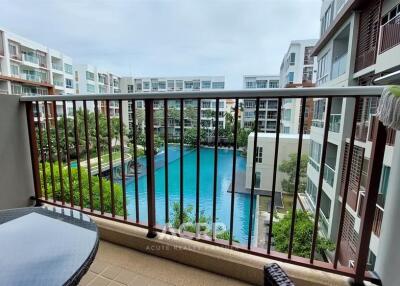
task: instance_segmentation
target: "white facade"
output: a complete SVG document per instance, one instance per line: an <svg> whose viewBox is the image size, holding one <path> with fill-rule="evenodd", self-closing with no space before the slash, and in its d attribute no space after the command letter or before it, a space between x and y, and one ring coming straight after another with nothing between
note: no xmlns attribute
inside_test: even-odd
<svg viewBox="0 0 400 286"><path fill-rule="evenodd" d="M255 185L255 189L258 189L266 191L272 191L273 171L274 165L275 143L276 134L270 133L257 133L257 149L255 177L256 178ZM282 161L288 160L290 154L297 154L299 134L280 134L278 154L278 168ZM252 168L254 150L254 131L248 136L246 173L246 181L245 186L249 189L251 188ZM309 150L309 144L310 140L309 135L303 135L302 155L303 154L307 155ZM276 179L276 191L282 191L281 181L287 176L283 173L281 173L278 169Z"/></svg>
<svg viewBox="0 0 400 286"><path fill-rule="evenodd" d="M260 100L259 115L258 119L259 123L259 132L275 132L276 128L278 101L277 99ZM243 79L243 89L262 89L279 88L279 76L275 75L268 76L262 75L245 75ZM256 100L252 99L245 99L242 101L243 111L241 117L241 127L250 129L253 128L255 120Z"/></svg>
<svg viewBox="0 0 400 286"><path fill-rule="evenodd" d="M110 72L94 66L86 64L81 64L73 66L75 70L76 88L76 94L89 94L94 93L103 94L113 94L121 92L120 83L120 77ZM119 112L119 103L115 101L110 101L110 117L117 117ZM89 111L94 111L94 103L89 101L87 107ZM100 102L99 106L104 113L105 111L105 102ZM79 107L82 107L81 103L79 103Z"/></svg>

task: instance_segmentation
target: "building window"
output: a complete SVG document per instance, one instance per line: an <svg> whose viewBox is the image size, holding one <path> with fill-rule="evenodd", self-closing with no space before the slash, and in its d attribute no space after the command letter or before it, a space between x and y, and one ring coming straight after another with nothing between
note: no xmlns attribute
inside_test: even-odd
<svg viewBox="0 0 400 286"><path fill-rule="evenodd" d="M312 81L313 71L313 67L304 67L303 70L303 81Z"/></svg>
<svg viewBox="0 0 400 286"><path fill-rule="evenodd" d="M383 197L383 205L384 205L386 198L388 185L390 173L391 168L387 166L383 166L383 168L381 178L381 185L379 191L380 195L381 193Z"/></svg>
<svg viewBox="0 0 400 286"><path fill-rule="evenodd" d="M201 87L204 89L208 89L211 88L211 81L202 81L201 83Z"/></svg>
<svg viewBox="0 0 400 286"><path fill-rule="evenodd" d="M215 89L224 89L224 82L213 82L212 84L212 88Z"/></svg>
<svg viewBox="0 0 400 286"><path fill-rule="evenodd" d="M168 80L167 83L168 90L174 90L174 80Z"/></svg>
<svg viewBox="0 0 400 286"><path fill-rule="evenodd" d="M276 100L268 100L267 105L268 105L268 109L277 109L278 105L278 101Z"/></svg>
<svg viewBox="0 0 400 286"><path fill-rule="evenodd" d="M333 14L332 3L327 9L324 14L323 18L321 20L321 30L320 34L323 35L328 29L331 23Z"/></svg>
<svg viewBox="0 0 400 286"><path fill-rule="evenodd" d="M304 54L304 65L313 65L314 63L314 58L310 55L312 54L313 46L307 46L309 47L305 47Z"/></svg>
<svg viewBox="0 0 400 286"><path fill-rule="evenodd" d="M158 89L158 80L156 79L152 80L154 79L151 79L151 90L153 91L157 91Z"/></svg>
<svg viewBox="0 0 400 286"><path fill-rule="evenodd" d="M200 81L196 80L197 81L193 81L193 89L196 90L200 90Z"/></svg>
<svg viewBox="0 0 400 286"><path fill-rule="evenodd" d="M318 165L319 166L321 157L321 144L318 143L312 140L311 139L310 149L310 153L309 151L310 156L309 156L312 161L317 164L317 166L311 164L315 169Z"/></svg>
<svg viewBox="0 0 400 286"><path fill-rule="evenodd" d="M66 88L73 88L73 81L70 79L65 79L65 82Z"/></svg>
<svg viewBox="0 0 400 286"><path fill-rule="evenodd" d="M256 82L255 78L250 78L252 79L246 79L246 83L245 84L246 88L256 88Z"/></svg>
<svg viewBox="0 0 400 286"><path fill-rule="evenodd" d="M325 111L325 99L322 99L314 101L313 115L313 119L322 120L323 120Z"/></svg>
<svg viewBox="0 0 400 286"><path fill-rule="evenodd" d="M185 85L185 89L193 89L193 82L191 81L185 81L184 83Z"/></svg>
<svg viewBox="0 0 400 286"><path fill-rule="evenodd" d="M11 57L13 57L17 56L17 50L18 50L16 45L9 43L9 52Z"/></svg>
<svg viewBox="0 0 400 286"><path fill-rule="evenodd" d="M289 65L295 65L295 61L296 55L295 53L290 53L289 60Z"/></svg>
<svg viewBox="0 0 400 286"><path fill-rule="evenodd" d="M99 93L106 93L106 88L103 86L99 86Z"/></svg>
<svg viewBox="0 0 400 286"><path fill-rule="evenodd" d="M247 108L255 108L256 102L255 100L244 100L244 107Z"/></svg>
<svg viewBox="0 0 400 286"><path fill-rule="evenodd" d="M73 69L72 65L68 64L65 63L64 65L64 69L65 73L72 74L73 74Z"/></svg>
<svg viewBox="0 0 400 286"><path fill-rule="evenodd" d="M267 80L256 80L256 87L259 88L267 88Z"/></svg>
<svg viewBox="0 0 400 286"><path fill-rule="evenodd" d="M328 72L327 61L328 51L326 54L321 57L318 61L317 81L317 86L326 82L328 77Z"/></svg>
<svg viewBox="0 0 400 286"><path fill-rule="evenodd" d="M94 73L87 71L86 72L86 78L87 80L91 80L94 81Z"/></svg>
<svg viewBox="0 0 400 286"><path fill-rule="evenodd" d="M11 64L10 66L11 70L11 75L16 76L20 75L19 74L19 67L16 65Z"/></svg>
<svg viewBox="0 0 400 286"><path fill-rule="evenodd" d="M327 220L329 220L330 217L331 201L327 195L326 195L324 191L322 191L321 194L321 211Z"/></svg>
<svg viewBox="0 0 400 286"><path fill-rule="evenodd" d="M279 86L279 81L277 80L270 80L269 83L269 88L278 88Z"/></svg>
<svg viewBox="0 0 400 286"><path fill-rule="evenodd" d="M283 132L285 134L289 134L290 132L290 127L284 127Z"/></svg>
<svg viewBox="0 0 400 286"><path fill-rule="evenodd" d="M257 145L256 150L256 163L262 163L262 159L263 147L258 147Z"/></svg>
<svg viewBox="0 0 400 286"><path fill-rule="evenodd" d="M315 205L317 193L317 188L312 181L308 178L306 192L309 196L313 205Z"/></svg>
<svg viewBox="0 0 400 286"><path fill-rule="evenodd" d="M127 86L128 92L129 93L133 93L134 89L134 86L133 85L129 85Z"/></svg>
<svg viewBox="0 0 400 286"><path fill-rule="evenodd" d="M285 109L283 113L283 120L290 121L291 119L291 110L289 109Z"/></svg>
<svg viewBox="0 0 400 286"><path fill-rule="evenodd" d="M166 89L166 82L164 81L159 81L158 84L158 88L161 89Z"/></svg>
<svg viewBox="0 0 400 286"><path fill-rule="evenodd" d="M289 72L287 76L287 82L288 84L292 84L294 81L294 72Z"/></svg>
<svg viewBox="0 0 400 286"><path fill-rule="evenodd" d="M95 93L95 86L91 84L87 84L87 92L90 93Z"/></svg>
<svg viewBox="0 0 400 286"><path fill-rule="evenodd" d="M143 89L145 90L149 90L150 88L150 82L148 81L144 81L143 84Z"/></svg>
<svg viewBox="0 0 400 286"><path fill-rule="evenodd" d="M261 173L259 172L255 172L255 183L254 187L259 189L261 184Z"/></svg>

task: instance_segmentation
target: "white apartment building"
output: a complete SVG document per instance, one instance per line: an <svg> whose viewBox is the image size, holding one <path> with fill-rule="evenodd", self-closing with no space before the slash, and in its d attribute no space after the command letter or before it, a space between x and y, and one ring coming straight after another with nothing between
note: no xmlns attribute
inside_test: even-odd
<svg viewBox="0 0 400 286"><path fill-rule="evenodd" d="M355 85L386 84L400 84L400 52L400 2L392 0L364 1L359 2L338 0L323 0L321 12L321 37L314 47L313 55L318 57L316 82L317 86L333 86L338 87ZM332 241L336 241L342 200L342 183L348 150L349 140L354 112L354 100L334 98L332 102L328 141L321 200L321 221L322 230ZM377 100L363 98L360 103L357 125L350 180L339 261L343 266L353 265L357 245L360 220L360 209L363 205L368 165L370 160L373 120L377 105ZM310 152L307 172L308 182L306 193L311 209L315 204L319 175L324 123L326 108L325 100L315 99L310 137ZM378 201L375 211L375 221L370 245L369 260L370 267L373 268L379 247L380 226L382 222L393 148L393 131L389 130L389 136L386 148Z"/></svg>
<svg viewBox="0 0 400 286"><path fill-rule="evenodd" d="M255 181L255 189L272 192L275 146L275 141L276 137L274 133L258 133L257 138L256 160ZM278 167L283 160L288 160L290 154L297 154L299 134L280 134L278 154ZM246 180L245 185L246 189L251 189L252 171L253 171L252 164L254 149L254 131L248 136L246 171ZM276 183L276 191L281 192L286 190L282 190L281 182L287 175L277 170ZM308 155L310 138L309 135L303 135L302 154Z"/></svg>
<svg viewBox="0 0 400 286"><path fill-rule="evenodd" d="M115 74L92 65L84 64L74 65L75 72L76 88L76 94L86 94L97 93L112 94L121 92L120 83L121 78ZM119 112L119 103L116 101L110 101L110 117L117 117ZM100 102L99 107L103 113L106 113L106 107L105 102ZM94 103L89 101L87 107L89 111L94 111ZM79 107L83 107L80 104Z"/></svg>
<svg viewBox="0 0 400 286"><path fill-rule="evenodd" d="M276 128L277 115L278 105L278 100L276 99L260 100L259 113L258 120L259 124L258 128L260 132L275 132ZM243 79L243 89L260 89L279 88L279 76L275 75L270 76L258 75L245 75ZM243 109L241 117L241 127L244 128L252 129L254 125L255 119L256 104L256 100L252 99L244 99L242 103Z"/></svg>
<svg viewBox="0 0 400 286"><path fill-rule="evenodd" d="M225 78L222 76L202 76L200 77L146 77L142 78L128 77L123 77L121 87L123 93L141 93L164 92L175 92L188 91L199 92L213 90L220 90L225 88ZM212 135L212 131L215 126L215 115L216 101L211 99L203 99L201 102L201 125L209 132L208 137ZM227 100L220 100L219 109L219 127L225 128L225 113L230 111L228 108ZM179 137L180 131L180 122L174 118L169 118L169 133L172 137ZM177 100L170 100L168 104L170 109L180 110L180 102ZM163 133L163 120L155 120L155 129L159 134ZM185 108L197 108L197 102L194 100L185 100L184 105ZM131 115L131 104L129 101L127 110L129 114L123 116L129 118L129 125L131 129L133 125ZM144 109L144 103L141 101L136 101L136 109ZM185 126L188 127L194 126L192 121L188 118L185 118ZM155 111L163 107L163 103L159 102L155 102ZM138 121L136 124L141 125Z"/></svg>
<svg viewBox="0 0 400 286"><path fill-rule="evenodd" d="M280 88L287 88L313 87L315 84L317 65L316 57L311 56L312 51L317 41L316 39L310 39L308 40L296 40L290 42L288 49L283 58L280 69ZM282 103L282 113L281 128L283 133L290 134L297 134L299 131L299 120L301 109L301 99L285 99ZM304 133L309 133L310 129L312 113L312 100L307 99L306 106L305 118Z"/></svg>
<svg viewBox="0 0 400 286"><path fill-rule="evenodd" d="M8 93L29 95L58 94L75 94L72 65L72 59L60 52L49 48L43 45L2 29L0 29L0 89L2 93Z"/></svg>
<svg viewBox="0 0 400 286"><path fill-rule="evenodd" d="M75 94L72 59L60 52L0 28L0 93L7 94L9 93L23 95ZM60 116L63 112L61 102L57 104L57 112ZM71 112L72 104L67 103L67 112ZM39 106L42 118L44 113L43 106Z"/></svg>

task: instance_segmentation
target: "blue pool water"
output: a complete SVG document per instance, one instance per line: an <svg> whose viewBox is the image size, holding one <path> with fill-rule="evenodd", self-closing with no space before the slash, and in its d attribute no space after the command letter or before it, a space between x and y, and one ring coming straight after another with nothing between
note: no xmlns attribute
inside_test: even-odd
<svg viewBox="0 0 400 286"><path fill-rule="evenodd" d="M230 215L231 193L227 192L231 182L232 176L232 164L233 154L232 150L218 149L218 156L217 192L216 213L217 221L224 224L229 228ZM200 210L206 217L212 217L213 189L214 167L214 149L208 148L201 148L200 155ZM183 174L184 178L184 207L193 206L193 216L196 200L196 153L195 149L185 149L184 154L184 169ZM243 243L247 241L249 218L250 196L243 194L235 194L234 226L233 237ZM157 224L165 225L165 175L164 160L165 156L164 152L160 152L155 157L156 170L155 175L156 220ZM180 156L179 147L173 146L169 146L169 172L168 176L169 180L169 193L170 221L172 221L172 206L174 202L179 202L180 188ZM140 222L147 223L147 203L146 176L143 176L138 179L139 193L139 202ZM128 204L128 214L131 219L135 219L135 201L134 178L128 178L126 185ZM245 172L246 159L238 155L237 158L237 172ZM141 158L137 160L145 166L145 158Z"/></svg>

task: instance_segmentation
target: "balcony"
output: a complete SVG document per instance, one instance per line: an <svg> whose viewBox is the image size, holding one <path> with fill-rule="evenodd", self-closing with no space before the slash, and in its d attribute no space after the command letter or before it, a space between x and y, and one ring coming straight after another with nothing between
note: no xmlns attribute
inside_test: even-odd
<svg viewBox="0 0 400 286"><path fill-rule="evenodd" d="M23 140L16 139L18 149L12 144L7 146L15 162L0 175L1 183L7 187L11 179L16 188L5 188L7 200L0 200L0 207L13 206L17 195L20 206L33 194L37 203L59 206L78 210L90 215L99 226L102 239L199 268L253 284L262 285L263 265L272 261L278 261L298 285L320 285L332 283L344 286L348 278L377 282L378 278L366 268L366 253L362 249L369 245L374 217L368 212L362 212L362 223L356 257L358 262L354 269L340 263L337 251L330 259L317 245L321 233L328 223L320 217L322 185L317 187L315 213L309 213L312 228L309 253L299 255L295 247L296 216L291 217L292 227L285 236L289 243L286 250L279 250L273 228L279 221L270 216L267 230L258 210L255 184L256 154L249 159L253 172L251 188L238 196L241 166L246 163L238 137L239 99L252 99L256 103L255 118L258 118L260 100L275 100L277 104L277 122L282 122L281 111L283 98L301 99L300 122L304 122L306 100L310 98L327 98L327 109L324 116L323 133L328 137L331 118L332 100L336 97L354 100L359 96L378 97L382 91L381 87L277 89L266 90L210 91L194 94L190 92L168 93L163 92L108 95L63 95L14 97L6 95L7 99L18 104L2 105L0 114L16 124L12 128ZM192 274L199 271L179 264L159 263L157 258L131 252L103 241L97 260L85 280L111 280L107 273L118 267L113 279L125 269L134 272L151 269L152 276L145 279L184 285L198 283L191 278L181 278L178 268ZM224 126L217 124L206 131L211 133L210 148L201 146L202 129L200 124L201 102L211 99L215 100L214 110L217 117L223 100L234 99L235 107L231 114L234 127L231 136L222 133ZM332 174L325 162L327 158L327 140L323 141L320 157L320 169L317 173L321 185L324 177L329 181ZM170 114L178 124L178 137L170 140L168 132L159 133L154 124L156 118L161 125L160 129L170 130L168 118ZM239 282L202 271L201 277L209 285L227 282L231 286ZM296 184L289 209L296 211L300 184ZM384 160L378 151L372 163L369 176L380 173L374 165ZM368 201L373 202L377 181L370 181ZM331 242L333 249L341 248L342 234L338 234L338 240ZM194 119L192 127L184 127L189 112ZM114 119L110 117L112 104L120 107ZM372 155L386 136L378 136L377 144L372 147ZM218 186L219 179L232 188L230 192ZM133 120L132 130L128 130L124 120L129 117ZM344 215L339 213L333 220L343 225ZM304 125L300 125L299 150L301 150ZM260 231L265 242L261 245L255 233ZM5 174L15 166L19 167L13 176ZM276 159L280 144L274 144L273 151ZM130 102L132 109L127 114L122 111ZM145 103L143 108L135 108L136 101ZM231 148L218 149L222 141ZM168 102L180 102L177 107L168 106ZM135 260L137 267L124 268ZM67 114L66 106L72 106L72 114ZM257 131L252 143L257 147ZM295 176L299 180L300 170L295 169ZM276 196L276 189L271 189L271 197ZM277 170L279 164L275 158L273 164ZM38 111L40 106L44 107L44 114ZM28 122L28 128L24 127L20 122ZM17 159L24 155L28 149L27 158ZM275 208L273 198L269 209ZM14 121L9 114L20 118ZM105 259L107 266L99 266ZM160 110L153 109L156 102ZM258 119L253 122L257 130ZM11 128L8 123L1 128ZM380 124L376 132L382 132ZM301 151L296 156L300 161ZM106 106L100 109L100 103ZM9 142L15 137L9 136Z"/></svg>
<svg viewBox="0 0 400 286"><path fill-rule="evenodd" d="M64 81L60 80L55 80L54 78L53 82L56 87L64 87Z"/></svg>
<svg viewBox="0 0 400 286"><path fill-rule="evenodd" d="M63 65L60 63L58 63L52 62L52 69L63 72Z"/></svg>
<svg viewBox="0 0 400 286"><path fill-rule="evenodd" d="M381 26L380 31L380 53L383 53L388 50L400 44L400 14L398 14L398 15L383 25Z"/></svg>
<svg viewBox="0 0 400 286"><path fill-rule="evenodd" d="M39 65L39 57L25 53L21 54L23 55L23 61L31 63L38 65Z"/></svg>

